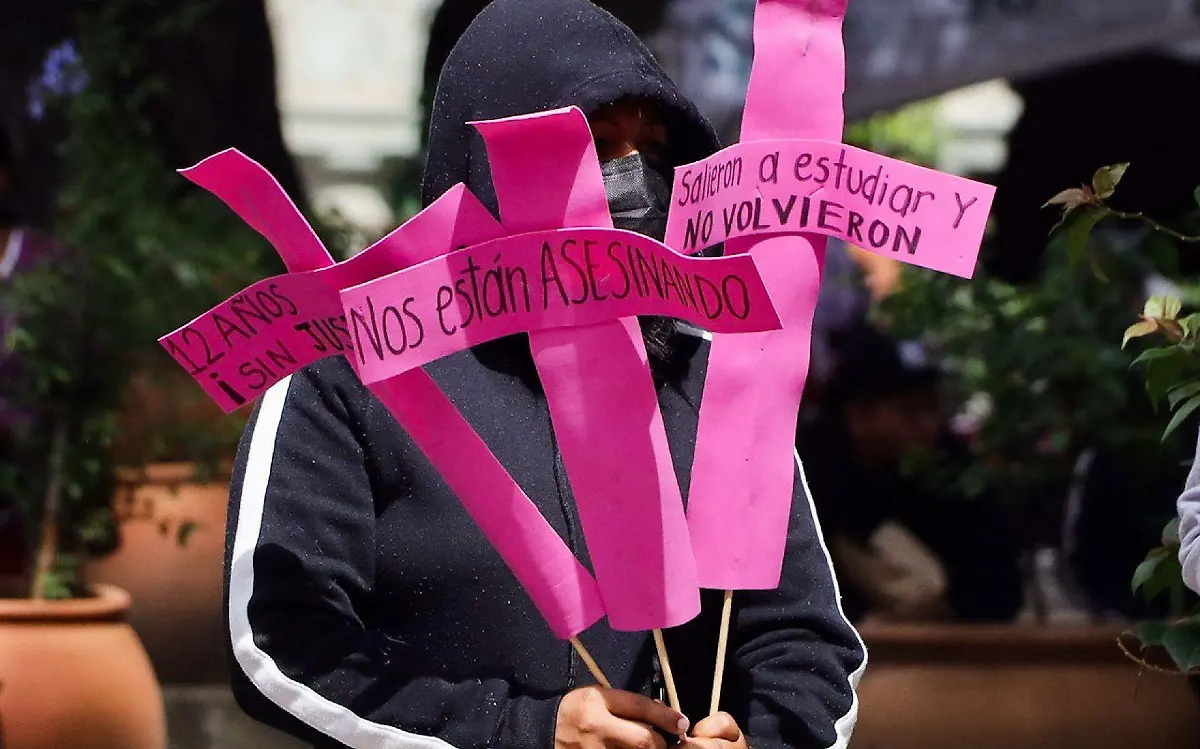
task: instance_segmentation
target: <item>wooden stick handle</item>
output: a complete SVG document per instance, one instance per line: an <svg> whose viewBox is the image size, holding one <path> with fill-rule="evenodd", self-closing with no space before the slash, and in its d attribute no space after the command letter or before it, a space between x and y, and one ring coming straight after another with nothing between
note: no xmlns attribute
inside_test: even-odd
<svg viewBox="0 0 1200 749"><path fill-rule="evenodd" d="M570 642L579 656L583 660L589 671L598 684L607 689L612 689L611 684L587 649L577 637L571 637Z"/></svg>
<svg viewBox="0 0 1200 749"><path fill-rule="evenodd" d="M654 629L653 634L667 690L670 707L678 712L682 713L679 699L661 629Z"/></svg>
<svg viewBox="0 0 1200 749"><path fill-rule="evenodd" d="M724 594L720 630L709 715L712 716L718 713L726 659L728 639L731 618L733 591L728 589Z"/></svg>

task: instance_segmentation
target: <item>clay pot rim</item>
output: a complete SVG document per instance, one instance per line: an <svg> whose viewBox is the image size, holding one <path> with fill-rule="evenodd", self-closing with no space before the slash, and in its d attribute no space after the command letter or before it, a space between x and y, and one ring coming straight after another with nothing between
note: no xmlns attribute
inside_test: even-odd
<svg viewBox="0 0 1200 749"><path fill-rule="evenodd" d="M150 462L140 466L118 466L115 471L118 483L127 487L133 487L153 485L197 485L195 474L198 466L195 462L181 461ZM222 460L217 467L217 475L213 477L212 483L217 484L222 483L232 471L232 462Z"/></svg>
<svg viewBox="0 0 1200 749"><path fill-rule="evenodd" d="M60 624L80 622L100 622L123 621L131 605L131 596L126 590L113 585L97 583L91 586L92 597L55 600L11 599L0 598L0 623L37 623Z"/></svg>
<svg viewBox="0 0 1200 749"><path fill-rule="evenodd" d="M1010 623L985 624L967 623L895 623L874 621L861 623L858 629L874 662L931 664L936 663L1000 663L1008 665L1023 663L1109 662L1116 663L1127 662L1117 643L1125 627L1101 623L1086 624Z"/></svg>

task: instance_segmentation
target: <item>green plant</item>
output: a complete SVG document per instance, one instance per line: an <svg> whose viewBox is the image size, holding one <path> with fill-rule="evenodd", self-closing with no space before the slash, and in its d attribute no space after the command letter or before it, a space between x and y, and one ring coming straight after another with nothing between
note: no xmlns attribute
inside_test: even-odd
<svg viewBox="0 0 1200 749"><path fill-rule="evenodd" d="M981 273L968 281L906 267L899 292L883 301L878 316L899 337L921 339L947 364L955 402L983 403L985 414L971 436L978 459L964 471L942 476L935 467L921 466L929 481L955 484L968 497L992 486L1022 513L1048 513L1046 498L1063 496L1080 449L1094 443L1122 454L1141 453L1156 429L1152 409L1129 397L1134 390L1129 368L1134 356L1110 345L1111 330L1123 328L1137 302L1141 280L1151 265L1142 257L1118 251L1111 243L1098 242L1094 252L1116 272L1117 282L1104 283L1057 251L1048 252L1046 265L1036 283L1016 286ZM1059 246L1065 239L1059 235L1052 243Z"/></svg>
<svg viewBox="0 0 1200 749"><path fill-rule="evenodd" d="M1121 350L1142 339L1153 340L1160 344L1145 348L1130 364L1144 367L1146 392L1157 410L1166 402L1170 416L1160 438L1167 441L1200 407L1200 312L1184 315L1184 304L1197 305L1200 295L1194 287L1182 286L1177 294L1155 295L1145 302L1138 320L1124 329ZM1200 607L1186 611L1179 554L1178 519L1173 519L1163 530L1161 544L1152 550L1134 572L1131 591L1151 601L1167 594L1172 615L1168 620L1143 622L1134 631L1143 653L1126 652L1144 665L1147 648L1163 648L1175 669L1187 673L1200 668ZM1130 164L1118 164L1097 169L1091 184L1064 190L1045 205L1062 207L1062 220L1056 229L1066 237L1066 256L1074 263L1090 251L1089 239L1094 229L1105 222L1129 222L1145 231L1150 238L1173 244L1200 245L1200 236L1185 234L1139 212L1117 210L1109 204ZM1096 276L1104 277L1103 266L1090 255ZM1195 188L1195 201L1200 208L1200 187Z"/></svg>
<svg viewBox="0 0 1200 749"><path fill-rule="evenodd" d="M213 435L202 425L182 423L174 444L121 441L124 419L139 403L128 403L131 383L140 372L157 381L169 360L153 343L171 325L188 319L253 280L280 270L269 248L214 200L187 186L160 157L148 111L164 89L143 55L147 38L162 42L188 31L207 6L190 0L167 7L129 0L87 5L76 20L77 36L47 60L47 70L30 91L30 114L35 117L61 117L68 132L61 146L61 174L54 234L64 254L17 278L10 299L19 324L6 343L20 359L23 373L19 383L4 383L9 399L36 412L36 426L18 437L13 459L0 465L0 494L15 497L37 526L31 590L32 597L62 597L86 594L78 568L88 549L112 545L113 523L111 504L117 462L141 462L170 454L192 457ZM82 85L57 85L67 79Z"/></svg>
<svg viewBox="0 0 1200 749"><path fill-rule="evenodd" d="M933 165L937 161L943 137L937 118L937 100L929 100L911 104L892 112L880 113L859 121L848 123L845 131L844 142L875 152L921 165Z"/></svg>

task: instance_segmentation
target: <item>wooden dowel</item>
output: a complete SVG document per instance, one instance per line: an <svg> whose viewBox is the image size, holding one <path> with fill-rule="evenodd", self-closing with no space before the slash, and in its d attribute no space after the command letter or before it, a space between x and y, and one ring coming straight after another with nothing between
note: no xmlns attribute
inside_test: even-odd
<svg viewBox="0 0 1200 749"><path fill-rule="evenodd" d="M669 702L671 708L682 714L680 703L661 629L654 629L653 634L666 685Z"/></svg>
<svg viewBox="0 0 1200 749"><path fill-rule="evenodd" d="M599 666L583 644L577 637L572 637L570 642L579 656L583 660L589 671L598 684L607 689L612 689L611 684L601 670Z"/></svg>
<svg viewBox="0 0 1200 749"><path fill-rule="evenodd" d="M719 705L726 659L728 638L730 626L733 594L733 590L726 590L724 595L719 638L710 707L710 716L716 715L719 709Z"/></svg>

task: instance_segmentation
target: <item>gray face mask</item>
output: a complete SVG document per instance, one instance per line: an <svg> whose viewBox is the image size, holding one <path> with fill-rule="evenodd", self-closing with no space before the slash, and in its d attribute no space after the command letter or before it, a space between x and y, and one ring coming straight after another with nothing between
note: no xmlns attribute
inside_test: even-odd
<svg viewBox="0 0 1200 749"><path fill-rule="evenodd" d="M609 207L614 226L619 229L629 230L660 241L664 240L670 197L670 188L666 180L648 164L639 152L628 156L608 161L601 166Z"/></svg>

